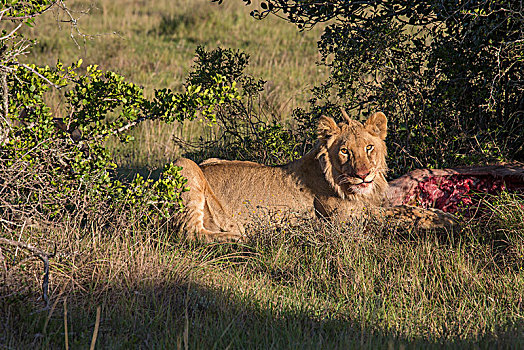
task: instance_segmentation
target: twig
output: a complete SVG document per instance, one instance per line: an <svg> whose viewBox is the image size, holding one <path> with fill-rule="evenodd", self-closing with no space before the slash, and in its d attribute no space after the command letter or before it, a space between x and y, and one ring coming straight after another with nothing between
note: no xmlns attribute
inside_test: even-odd
<svg viewBox="0 0 524 350"><path fill-rule="evenodd" d="M48 290L49 278L49 258L54 257L55 253L50 254L43 251L37 248L30 244L24 242L11 240L6 238L0 237L0 244L5 244L28 250L35 256L37 256L44 264L44 275L43 279L42 286L43 299L46 304L46 308L50 307L49 306Z"/></svg>
<svg viewBox="0 0 524 350"><path fill-rule="evenodd" d="M94 329L91 343L90 348L90 350L94 350L98 333L100 321L101 311L101 306L98 306L97 309L95 325L95 329Z"/></svg>
<svg viewBox="0 0 524 350"><path fill-rule="evenodd" d="M416 157L411 155L404 147L399 144L395 142L392 143L395 145L410 158L414 160L422 167L423 167L423 165L421 161Z"/></svg>
<svg viewBox="0 0 524 350"><path fill-rule="evenodd" d="M13 35L24 23L22 21L19 25L8 34L0 38L0 40L4 40L7 39Z"/></svg>
<svg viewBox="0 0 524 350"><path fill-rule="evenodd" d="M40 73L29 66L25 64L21 64L19 65L29 70L38 76L43 79L49 84L54 87L54 88L59 89L65 86L66 85L57 85L52 82Z"/></svg>
<svg viewBox="0 0 524 350"><path fill-rule="evenodd" d="M67 298L68 297L64 298L64 329L65 345L65 349L67 350L69 349L68 342L68 332L67 313Z"/></svg>
<svg viewBox="0 0 524 350"><path fill-rule="evenodd" d="M78 20L84 15L88 14L93 7L93 5L88 9L84 11L79 12L81 15L77 18L73 17L73 12L78 13L78 11L73 11L68 8L65 4L63 0L57 0L57 6L70 18L67 20L60 20L60 22L70 23L71 28L70 32L70 36L74 43L75 43L79 49L81 47L75 37L75 34L81 36L84 42L84 47L86 42L86 38L93 39L91 38L98 37L104 35L118 35L118 33L116 32L100 34L93 35L84 33L79 29L78 24Z"/></svg>
<svg viewBox="0 0 524 350"><path fill-rule="evenodd" d="M125 131L146 120L150 118L150 116L143 116L145 117L141 117L136 120L117 129L108 131L108 132L98 135L94 137L94 140L99 140L111 135L117 135L124 131Z"/></svg>
<svg viewBox="0 0 524 350"><path fill-rule="evenodd" d="M6 8L0 11L0 19L1 21L4 14L5 13L11 10L13 8L9 7L7 8Z"/></svg>
<svg viewBox="0 0 524 350"><path fill-rule="evenodd" d="M115 134L115 135L127 130L132 127L145 120L151 118L148 116L144 116L146 117L141 117L134 121L117 129L110 132L110 134Z"/></svg>
<svg viewBox="0 0 524 350"><path fill-rule="evenodd" d="M2 264L4 268L7 274L7 265L4 257L2 252L2 248L0 246L0 264Z"/></svg>
<svg viewBox="0 0 524 350"><path fill-rule="evenodd" d="M25 219L21 227L19 237L17 242L20 242L22 236L25 228L26 226L26 221ZM18 255L19 247L17 247L15 251L14 256L13 263L16 262L16 259Z"/></svg>
<svg viewBox="0 0 524 350"><path fill-rule="evenodd" d="M3 73L2 71L0 76L3 94L3 102L2 100L3 108L3 118L7 128L10 129L8 128L12 125L8 116L9 112L9 93L7 85L7 73L4 71Z"/></svg>
<svg viewBox="0 0 524 350"><path fill-rule="evenodd" d="M33 18L38 16L44 13L54 6L58 1L55 1L48 6L48 7L41 11L30 15L22 16L18 17L14 16L7 17L3 17L2 20L21 20ZM11 8L7 9L5 10L10 10Z"/></svg>

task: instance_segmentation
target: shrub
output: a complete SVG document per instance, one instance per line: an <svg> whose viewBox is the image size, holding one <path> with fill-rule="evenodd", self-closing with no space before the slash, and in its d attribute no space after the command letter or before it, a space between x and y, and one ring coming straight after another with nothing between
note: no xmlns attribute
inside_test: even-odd
<svg viewBox="0 0 524 350"><path fill-rule="evenodd" d="M257 161L267 164L280 164L291 160L299 156L300 134L292 130L289 125L283 123L271 115L266 115L265 111L260 107L260 94L264 88L265 81L256 78L243 72L249 63L249 55L238 50L219 48L209 51L202 47L196 49L197 58L185 86L198 85L205 87L211 86L213 76L220 74L226 83L239 87L239 98L226 101L218 106L215 114L217 125L213 134L207 139L200 142L187 143L183 141L185 148L190 148L190 156L199 160L211 157Z"/></svg>
<svg viewBox="0 0 524 350"><path fill-rule="evenodd" d="M190 120L198 117L214 123L217 106L237 100L238 96L234 82L227 81L218 74L210 75L205 83L187 84L184 92L176 93L167 89L155 90L151 100L145 96L142 88L113 72L103 72L96 66L88 66L83 70L81 60L67 67L60 62L54 67L21 64L17 59L31 44L16 32L23 23L31 25L34 17L59 3L47 1L12 1L2 13L2 19L15 22L11 32L3 31L1 42L4 52L0 59L0 76L3 83L3 95L0 149L0 180L1 188L0 215L9 226L28 218L43 220L59 220L66 216L99 215L98 219L111 217L106 210L120 210L124 207L135 206L147 209L145 218L155 220L173 210L179 210L182 206L179 194L187 188L178 168L168 164L161 181L155 182L138 177L127 187L111 175L115 167L103 142L111 135L118 135L123 142L130 141L127 131L142 121L156 119L168 122ZM51 90L61 96L62 104L59 118L46 102L46 96Z"/></svg>
<svg viewBox="0 0 524 350"><path fill-rule="evenodd" d="M524 99L522 41L524 37L524 25L520 3L513 1L442 1L428 0L413 2L394 1L388 2L358 2L339 0L326 2L285 0L268 0L260 3L260 9L251 13L257 18L263 18L272 13L304 29L328 21L319 43L322 64L330 67L330 76L327 81L315 88L310 111L297 114L308 122L313 118L307 115L332 111L333 104L342 105L358 119L375 110L382 110L390 117L389 146L395 150L391 154L404 154L404 157L390 157L390 164L397 174L415 167L440 167L458 164L472 164L484 161L524 160Z"/></svg>

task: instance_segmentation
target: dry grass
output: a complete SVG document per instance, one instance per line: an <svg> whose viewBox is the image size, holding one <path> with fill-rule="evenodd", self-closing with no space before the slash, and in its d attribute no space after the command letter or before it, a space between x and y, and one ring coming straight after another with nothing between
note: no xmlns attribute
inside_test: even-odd
<svg viewBox="0 0 524 350"><path fill-rule="evenodd" d="M291 110L299 105L303 105L310 96L309 89L326 78L327 70L315 65L318 55L316 43L321 33L320 27L311 31L299 32L295 26L275 18L257 22L248 15L253 6L246 7L239 1L227 1L220 6L207 0L162 0L154 2L154 6L142 1L132 0L109 1L68 1L70 7L79 11L90 9L89 14L83 16L78 11L80 31L88 36L83 37L73 30L74 37L77 43L70 38L71 28L67 23L57 23L57 19L64 19L64 14L48 13L41 17L30 34L38 39L38 44L26 58L27 62L54 65L58 59L67 64L82 58L85 64L98 64L104 69L113 70L144 87L147 94L158 88L180 89L191 67L196 47L203 44L209 51L219 46L243 50L251 56L248 73L268 81L262 98L271 113L284 120L289 119ZM171 135L177 133L189 138L202 132L199 124L186 125L182 131L179 125L162 125L151 123L144 124L133 133L137 141L125 146L113 140L109 145L117 155L117 160L121 165L129 167L158 167L181 154L171 139ZM55 97L54 105L59 106L61 102ZM57 106L56 113L61 113Z"/></svg>
<svg viewBox="0 0 524 350"><path fill-rule="evenodd" d="M90 343L95 324L96 309L100 306L102 311L97 342L100 348L170 348L186 346L190 348L340 348L356 347L373 348L407 346L417 348L487 348L498 347L519 348L524 345L523 303L524 287L522 224L524 218L520 200L511 197L493 205L502 211L486 223L470 225L460 232L440 232L412 233L359 224L336 228L327 223L304 221L300 227L276 227L262 218L251 229L251 240L245 245L205 245L188 243L179 237L172 237L165 227L140 228L130 220L113 228L87 227L80 229L71 224L41 233L26 231L19 237L50 251L56 242L58 253L51 266L51 310L43 310L38 299L42 265L36 260L23 261L23 253L3 249L7 270L2 272L9 283L3 284L0 311L2 320L0 342L7 348L26 348L30 346L49 348L64 347L64 301L67 297L68 346L86 348ZM502 221L509 217L520 226L507 227ZM20 232L13 232L10 237L17 239Z"/></svg>
<svg viewBox="0 0 524 350"><path fill-rule="evenodd" d="M0 245L0 347L8 349L45 348L88 348L98 324L97 348L386 348L524 348L524 232L523 200L506 195L493 201L493 216L482 223L470 222L461 232L404 232L358 223L345 227L334 227L324 222L304 222L301 227L276 227L261 217L249 231L252 237L246 245L195 245L171 234L167 223L147 227L140 223L143 210L132 213L114 210L104 222L71 218L57 228L1 228L0 236L31 243L49 252L57 250L50 267L50 309L44 309L41 297L42 263L21 250ZM59 28L51 15L39 21L35 33L41 40L27 61L54 64L58 57L67 63L82 57L86 63L96 63L126 75L130 80L143 84L149 93L154 88L180 88L192 61L194 49L199 44L240 48L251 54L251 73L272 81L266 97L284 120L290 109L304 101L307 88L325 77L314 64L318 32L297 33L295 28L277 20L254 22L239 2L231 1L223 8L202 0L156 1L154 7L141 0L99 2L90 15L82 18L81 29L87 33L121 32L120 36L111 35L97 36L78 47L67 37L68 27ZM192 124L168 127L150 122L136 132L137 143L125 148L113 145L123 166L159 165L179 154L170 141L172 134L190 136L201 130ZM72 6L87 7L89 2L72 2ZM101 307L100 322L96 322L96 308Z"/></svg>

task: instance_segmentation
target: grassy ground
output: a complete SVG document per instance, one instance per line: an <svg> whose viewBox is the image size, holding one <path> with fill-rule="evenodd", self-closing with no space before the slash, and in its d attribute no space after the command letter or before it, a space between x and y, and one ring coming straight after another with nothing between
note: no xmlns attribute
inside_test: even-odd
<svg viewBox="0 0 524 350"><path fill-rule="evenodd" d="M262 218L248 231L252 238L244 245L192 244L172 235L167 222L157 227L139 226L140 212L125 215L116 211L110 225L98 225L96 221L71 221L54 228L28 228L0 231L0 237L24 241L56 254L50 265L50 308L44 309L41 297L42 263L21 250L0 247L0 348L13 349L40 348L88 348L95 333L97 348L249 348L460 348L524 348L524 213L522 200L510 197L494 198L493 216L480 223L464 221L464 229L456 232L406 232L356 223L351 227L331 227L328 223L304 222L301 227L276 228ZM192 61L194 49L199 44L240 48L251 54L251 73L272 81L265 97L274 107L274 111L285 119L291 108L307 99L307 89L325 76L314 64L319 31L302 33L278 20L254 22L237 0L222 8L203 0L155 1L153 6L138 0L101 1L80 23L82 32L95 34L119 31L119 35L100 35L81 43L79 48L68 37L69 27L64 23L60 30L51 13L39 20L35 30L40 42L27 61L54 64L58 57L67 63L82 57L86 63L96 63L122 73L151 92L153 88L180 88ZM190 126L168 128L148 123L136 132L137 143L119 149L121 166L160 165L179 154L172 146L171 135L190 135L199 131ZM71 2L73 7L87 8L91 2Z"/></svg>
<svg viewBox="0 0 524 350"><path fill-rule="evenodd" d="M263 99L268 106L267 110L281 119L289 118L291 110L309 99L309 89L326 77L326 70L315 65L318 55L316 43L320 36L321 28L299 33L294 25L273 18L258 22L248 15L254 6L245 7L241 1L227 1L220 6L207 0L159 0L151 4L135 0L118 0L114 1L69 1L69 6L78 12L73 12L73 17L79 17L78 32L67 23L56 22L69 19L62 13L47 13L39 18L31 34L38 39L38 44L27 57L27 62L54 65L58 59L67 64L82 58L85 64L98 64L104 69L113 70L144 87L147 94L158 88L180 89L192 64L196 47L201 44L210 50L217 47L240 49L251 56L248 73L268 81ZM136 142L127 147L112 141L109 146L118 154L118 162L124 166L159 166L179 155L180 151L172 142L172 135L190 138L199 133L201 127L198 123L172 126L161 125L157 123L145 123L135 132ZM89 9L88 16L80 13Z"/></svg>
<svg viewBox="0 0 524 350"><path fill-rule="evenodd" d="M56 241L58 255L51 263L51 309L42 311L42 302L37 300L42 271L40 262L30 260L12 265L13 260L23 260L23 252L5 254L5 260L12 268L3 276L9 282L2 287L0 342L6 348L64 348L67 343L72 348L86 348L91 342L96 323L96 308L101 307L97 345L101 348L277 348L442 348L522 348L524 344L524 281L523 202L509 196L496 204L493 217L481 225L470 222L462 232L440 232L410 233L356 224L352 227L332 227L328 224L304 222L301 227L275 228L263 219L251 231L251 240L245 245L208 245L192 244L173 238L164 227L141 229L130 223L104 229L97 227L79 229L71 225L39 234L26 232L20 237L51 251Z"/></svg>

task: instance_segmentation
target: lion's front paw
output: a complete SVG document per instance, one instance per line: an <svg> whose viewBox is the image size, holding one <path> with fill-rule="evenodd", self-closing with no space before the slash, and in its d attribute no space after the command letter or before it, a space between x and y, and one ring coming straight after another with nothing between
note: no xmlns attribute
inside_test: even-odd
<svg viewBox="0 0 524 350"><path fill-rule="evenodd" d="M426 209L417 207L401 205L403 206L398 206L387 208L386 214L390 219L394 219L397 223L406 226L414 227L422 229L443 228L449 229L458 225L457 221L453 215L444 212L437 209Z"/></svg>
<svg viewBox="0 0 524 350"><path fill-rule="evenodd" d="M420 218L417 224L418 227L423 229L440 228L444 228L449 229L458 226L458 222L454 216L448 213L441 211L437 209L422 209L422 211L420 214Z"/></svg>
<svg viewBox="0 0 524 350"><path fill-rule="evenodd" d="M245 241L245 235L239 232L221 232L215 234L210 237L209 236L207 237L209 241L216 242L236 242L240 243Z"/></svg>

